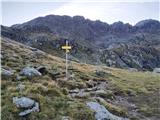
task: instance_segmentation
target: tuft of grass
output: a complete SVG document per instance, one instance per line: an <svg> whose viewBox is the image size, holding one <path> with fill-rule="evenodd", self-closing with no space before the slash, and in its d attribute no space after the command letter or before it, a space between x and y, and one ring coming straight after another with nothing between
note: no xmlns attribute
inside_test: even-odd
<svg viewBox="0 0 160 120"><path fill-rule="evenodd" d="M84 103L79 103L75 102L73 103L71 104L73 105L70 105L67 112L69 112L67 114L72 118L75 120L95 120L94 116L94 112L92 111L87 107L86 106Z"/></svg>

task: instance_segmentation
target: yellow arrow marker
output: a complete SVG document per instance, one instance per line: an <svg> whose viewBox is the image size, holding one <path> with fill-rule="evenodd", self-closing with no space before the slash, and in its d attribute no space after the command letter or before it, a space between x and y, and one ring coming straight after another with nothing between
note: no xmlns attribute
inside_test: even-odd
<svg viewBox="0 0 160 120"><path fill-rule="evenodd" d="M66 50L66 53L70 52L68 51L71 50L71 46L68 46L68 42L67 41L65 46L62 46L62 49Z"/></svg>
<svg viewBox="0 0 160 120"><path fill-rule="evenodd" d="M67 50L71 49L71 46L62 46L62 49L67 49L65 50L69 49Z"/></svg>

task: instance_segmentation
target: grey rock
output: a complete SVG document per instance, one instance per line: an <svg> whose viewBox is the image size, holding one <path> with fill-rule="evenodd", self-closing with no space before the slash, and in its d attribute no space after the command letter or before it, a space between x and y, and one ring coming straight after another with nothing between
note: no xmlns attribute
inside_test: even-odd
<svg viewBox="0 0 160 120"><path fill-rule="evenodd" d="M93 93L97 94L106 94L106 91L102 90L98 90Z"/></svg>
<svg viewBox="0 0 160 120"><path fill-rule="evenodd" d="M156 73L160 73L160 68L154 68L153 72Z"/></svg>
<svg viewBox="0 0 160 120"><path fill-rule="evenodd" d="M17 89L20 91L18 92L22 92L25 88L25 85L24 85L20 83L19 85L18 83Z"/></svg>
<svg viewBox="0 0 160 120"><path fill-rule="evenodd" d="M29 77L26 76L17 74L16 76L16 80L21 81L25 80Z"/></svg>
<svg viewBox="0 0 160 120"><path fill-rule="evenodd" d="M87 106L91 108L89 109L93 109L91 110L95 111L95 119L98 120L129 120L129 119L116 116L117 115L114 115L108 111L105 107L96 102L87 102Z"/></svg>
<svg viewBox="0 0 160 120"><path fill-rule="evenodd" d="M16 76L16 80L21 80L22 77L18 75Z"/></svg>
<svg viewBox="0 0 160 120"><path fill-rule="evenodd" d="M61 120L70 120L69 116L63 116Z"/></svg>
<svg viewBox="0 0 160 120"><path fill-rule="evenodd" d="M1 53L0 55L0 59L3 60L4 58L4 57Z"/></svg>
<svg viewBox="0 0 160 120"><path fill-rule="evenodd" d="M29 98L25 97L17 98L19 97L13 97L13 103L16 104L17 107L22 108L28 108L33 106L35 102L35 101Z"/></svg>
<svg viewBox="0 0 160 120"><path fill-rule="evenodd" d="M70 90L69 93L79 93L80 90L78 89L73 89L75 90Z"/></svg>
<svg viewBox="0 0 160 120"><path fill-rule="evenodd" d="M32 112L39 112L40 111L39 108L39 104L40 103L36 102L34 107L31 109L24 110L24 111L19 113L19 116L25 116L31 113Z"/></svg>
<svg viewBox="0 0 160 120"><path fill-rule="evenodd" d="M135 68L129 68L128 70L131 72L136 72L139 71Z"/></svg>
<svg viewBox="0 0 160 120"><path fill-rule="evenodd" d="M2 68L1 71L2 76L9 77L11 77L14 73L8 70Z"/></svg>
<svg viewBox="0 0 160 120"><path fill-rule="evenodd" d="M30 67L25 67L20 73L20 75L23 75L29 78L36 77L37 76L41 76L42 75L39 71L34 68Z"/></svg>
<svg viewBox="0 0 160 120"><path fill-rule="evenodd" d="M91 88L86 88L85 91L86 92L96 91L97 89L97 87L93 87Z"/></svg>
<svg viewBox="0 0 160 120"><path fill-rule="evenodd" d="M39 103L37 102L35 102L35 105L32 109L33 112L39 112L40 111L39 107Z"/></svg>
<svg viewBox="0 0 160 120"><path fill-rule="evenodd" d="M26 116L26 115L31 113L33 111L30 109L26 109L28 110L24 110L24 111L19 113L19 116Z"/></svg>

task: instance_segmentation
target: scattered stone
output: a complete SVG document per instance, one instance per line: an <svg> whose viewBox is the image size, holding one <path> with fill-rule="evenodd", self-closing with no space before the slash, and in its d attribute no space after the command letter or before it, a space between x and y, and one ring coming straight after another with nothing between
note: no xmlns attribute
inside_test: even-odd
<svg viewBox="0 0 160 120"><path fill-rule="evenodd" d="M13 97L13 103L16 104L17 107L22 108L28 108L33 106L35 102L35 101L29 98L25 97L17 98L19 97Z"/></svg>
<svg viewBox="0 0 160 120"><path fill-rule="evenodd" d="M81 91L77 93L73 93L72 92L71 97L82 98L86 98L91 95L89 94L91 93L86 92L85 93L82 89Z"/></svg>
<svg viewBox="0 0 160 120"><path fill-rule="evenodd" d="M160 68L154 68L153 72L156 73L160 73Z"/></svg>
<svg viewBox="0 0 160 120"><path fill-rule="evenodd" d="M27 78L24 76L17 75L16 78L16 80L20 81L21 80Z"/></svg>
<svg viewBox="0 0 160 120"><path fill-rule="evenodd" d="M72 74L69 75L69 79L72 80L74 80L75 76L76 75L72 73Z"/></svg>
<svg viewBox="0 0 160 120"><path fill-rule="evenodd" d="M107 93L103 90L99 90L95 91L95 94L103 94Z"/></svg>
<svg viewBox="0 0 160 120"><path fill-rule="evenodd" d="M39 112L40 111L39 108L39 103L37 102L35 102L35 106L31 109L24 110L24 111L19 113L19 116L25 116L31 113L32 112Z"/></svg>
<svg viewBox="0 0 160 120"><path fill-rule="evenodd" d="M95 81L91 80L90 80L86 82L87 86L90 88L95 87L97 83Z"/></svg>
<svg viewBox="0 0 160 120"><path fill-rule="evenodd" d="M94 88L86 88L85 91L86 92L96 91L97 89L97 87L92 87Z"/></svg>
<svg viewBox="0 0 160 120"><path fill-rule="evenodd" d="M23 75L29 78L36 77L37 76L41 76L42 75L39 71L34 68L30 67L27 67L23 69L20 73L20 75Z"/></svg>
<svg viewBox="0 0 160 120"><path fill-rule="evenodd" d="M21 94L24 89L25 89L25 85L24 85L20 83L19 85L18 83L17 89L18 89Z"/></svg>
<svg viewBox="0 0 160 120"><path fill-rule="evenodd" d="M136 72L139 71L135 68L129 68L127 69L131 72Z"/></svg>
<svg viewBox="0 0 160 120"><path fill-rule="evenodd" d="M40 109L39 104L38 102L35 102L35 106L32 108L34 112L39 112L40 111L39 107Z"/></svg>
<svg viewBox="0 0 160 120"><path fill-rule="evenodd" d="M99 82L97 86L97 89L102 90L106 90L107 84L106 82Z"/></svg>
<svg viewBox="0 0 160 120"><path fill-rule="evenodd" d="M105 97L106 93L107 95L106 91L102 90L98 90L91 93L97 96Z"/></svg>
<svg viewBox="0 0 160 120"><path fill-rule="evenodd" d="M79 93L80 90L77 88L78 89L70 90L69 93Z"/></svg>
<svg viewBox="0 0 160 120"><path fill-rule="evenodd" d="M0 59L3 60L4 58L4 57L1 53L0 55Z"/></svg>
<svg viewBox="0 0 160 120"><path fill-rule="evenodd" d="M70 120L69 116L63 116L61 120Z"/></svg>
<svg viewBox="0 0 160 120"><path fill-rule="evenodd" d="M96 102L87 102L87 106L91 108L92 110L96 112L95 115L95 119L98 120L129 120L129 119L116 116L117 115L114 115L108 111L105 107Z"/></svg>
<svg viewBox="0 0 160 120"><path fill-rule="evenodd" d="M48 73L47 68L44 66L40 66L36 69L43 75L44 75Z"/></svg>
<svg viewBox="0 0 160 120"><path fill-rule="evenodd" d="M34 51L34 55L37 56L45 56L46 54L46 53L42 51L37 49L38 50Z"/></svg>
<svg viewBox="0 0 160 120"><path fill-rule="evenodd" d="M14 73L8 70L2 68L1 71L1 75L5 77L11 77Z"/></svg>
<svg viewBox="0 0 160 120"><path fill-rule="evenodd" d="M19 113L19 117L20 115L22 117L27 115L31 113L33 111L30 109L26 109L28 110L24 110L24 111Z"/></svg>

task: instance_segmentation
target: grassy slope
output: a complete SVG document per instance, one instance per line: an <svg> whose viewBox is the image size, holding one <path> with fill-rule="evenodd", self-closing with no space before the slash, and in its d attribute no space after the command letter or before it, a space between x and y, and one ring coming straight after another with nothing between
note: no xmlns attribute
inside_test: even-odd
<svg viewBox="0 0 160 120"><path fill-rule="evenodd" d="M94 120L93 111L89 110L85 105L85 101L92 100L90 96L83 98L72 98L68 96L68 89L72 89L77 87L82 88L86 88L87 81L91 79L98 81L104 80L109 84L107 89L111 91L113 96L119 96L128 100L135 104L136 104L139 113L148 117L154 117L155 120L158 116L153 108L157 106L156 95L155 95L158 89L160 80L160 75L149 72L132 72L125 70L105 67L101 67L101 71L105 72L105 75L101 76L97 76L95 73L97 66L90 65L86 64L80 64L75 62L71 62L72 66L72 71L69 71L75 74L75 80L64 81L64 76L63 72L65 71L65 62L63 59L47 54L34 55L32 50L23 45L12 41L7 39L2 38L2 56L3 54L2 62L2 66L7 69L13 69L16 76L22 68L28 65L35 66L44 65L48 68L49 72L53 73L60 72L61 74L59 78L53 78L48 75L38 78L34 78L31 80L24 78L23 83L27 86L22 94L19 94L16 88L19 82L14 77L9 79L2 78L1 85L2 89L1 93L2 97L2 120L15 120L19 119L18 114L19 110L12 103L12 96L27 96L35 99L40 102L41 112L37 113L32 113L29 117L29 119L40 120L51 119L60 120L62 116L70 116L71 119L76 120ZM115 114L122 115L126 116L130 112L125 105L117 104L115 98L111 104L106 102L105 104L108 109ZM148 99L152 97L154 99ZM132 94L133 96L129 95Z"/></svg>

